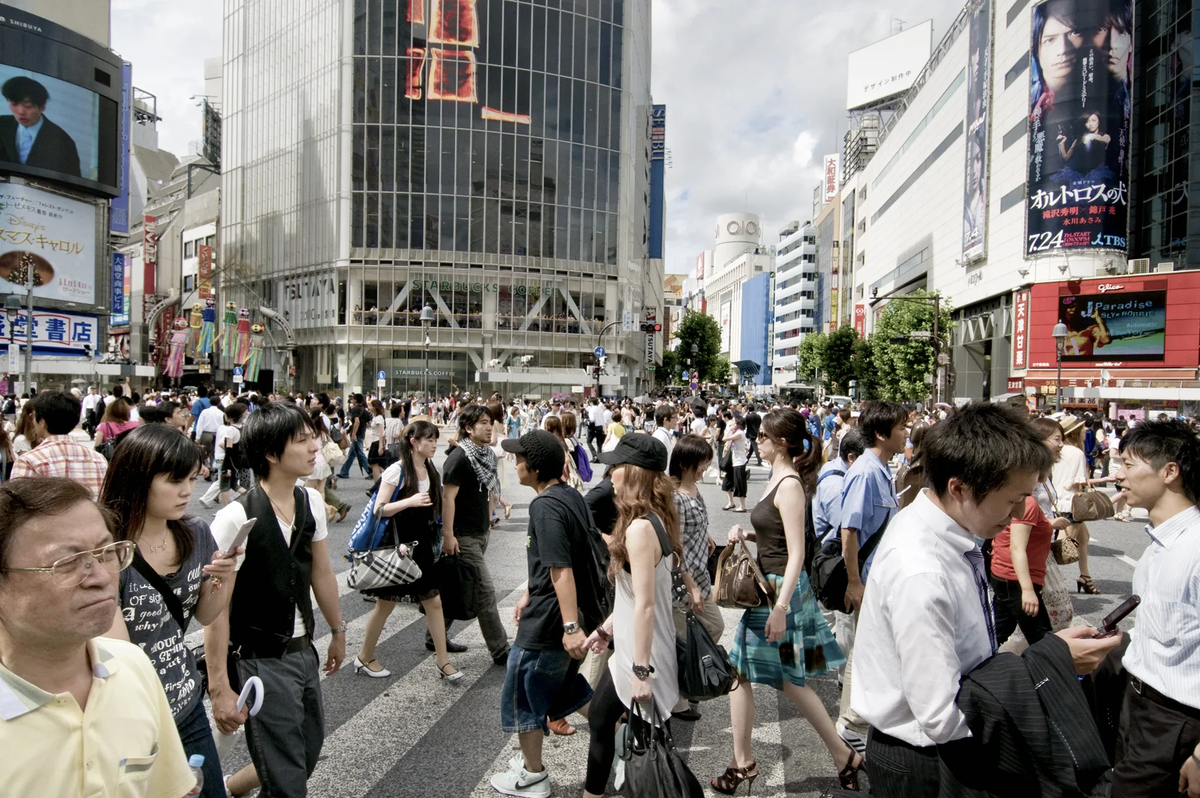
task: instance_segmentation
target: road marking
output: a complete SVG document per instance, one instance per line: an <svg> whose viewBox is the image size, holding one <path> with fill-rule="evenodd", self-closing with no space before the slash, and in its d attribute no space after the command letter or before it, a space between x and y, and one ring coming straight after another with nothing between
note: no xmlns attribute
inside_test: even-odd
<svg viewBox="0 0 1200 798"><path fill-rule="evenodd" d="M1128 556L1124 554L1119 554L1115 557L1130 566L1136 568L1138 562Z"/></svg>

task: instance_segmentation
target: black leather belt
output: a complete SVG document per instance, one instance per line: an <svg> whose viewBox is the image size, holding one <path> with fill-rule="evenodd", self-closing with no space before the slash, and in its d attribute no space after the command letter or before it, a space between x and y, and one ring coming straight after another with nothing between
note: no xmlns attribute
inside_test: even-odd
<svg viewBox="0 0 1200 798"><path fill-rule="evenodd" d="M1166 708L1180 713L1192 718L1200 719L1200 709L1185 705L1163 694L1133 675L1129 675L1129 685L1135 692L1150 701Z"/></svg>

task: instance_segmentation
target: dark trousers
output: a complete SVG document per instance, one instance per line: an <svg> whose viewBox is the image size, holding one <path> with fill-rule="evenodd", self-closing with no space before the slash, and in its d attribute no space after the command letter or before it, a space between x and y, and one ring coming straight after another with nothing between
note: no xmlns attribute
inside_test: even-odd
<svg viewBox="0 0 1200 798"><path fill-rule="evenodd" d="M587 439L587 443L592 452L593 456L601 450L605 437L603 426L589 425L589 430Z"/></svg>
<svg viewBox="0 0 1200 798"><path fill-rule="evenodd" d="M1164 696L1130 675L1120 721L1120 733L1116 750L1116 763L1112 775L1112 798L1176 798L1180 793L1178 787L1179 771L1200 741L1200 709L1187 707Z"/></svg>
<svg viewBox="0 0 1200 798"><path fill-rule="evenodd" d="M317 764L324 740L324 724L320 682L320 666L316 649L311 646L306 649L277 658L240 660L237 665L241 684L255 674L262 680L266 697L259 714L246 721L247 746L262 785L259 795L265 798L304 798L307 794L307 781Z"/></svg>
<svg viewBox="0 0 1200 798"><path fill-rule="evenodd" d="M586 791L596 795L604 795L616 752L614 730L627 709L618 696L609 670L605 668L595 689L589 706L588 715L590 738L585 784Z"/></svg>
<svg viewBox="0 0 1200 798"><path fill-rule="evenodd" d="M750 437L747 452L747 457L748 461L751 456L755 457L758 465L762 465L761 455L758 449L756 437Z"/></svg>
<svg viewBox="0 0 1200 798"><path fill-rule="evenodd" d="M1018 626L1031 646L1052 632L1052 626L1044 603L1041 598L1042 586L1034 584L1034 588L1038 598L1038 613L1034 616L1027 615L1022 607L1021 586L1018 581L1004 580L990 574L989 579L995 596L994 607L996 634L998 643L1003 644Z"/></svg>
<svg viewBox="0 0 1200 798"><path fill-rule="evenodd" d="M968 772L974 755L970 738L938 746L917 747L871 728L868 734L866 761L866 768L871 787L871 795L880 798L938 798L939 794L976 795L973 791L963 787L954 774L955 763L968 770L958 770L959 773Z"/></svg>
<svg viewBox="0 0 1200 798"><path fill-rule="evenodd" d="M363 447L364 439L356 438L352 440L351 446L348 451L347 458L338 476L343 479L349 478L350 469L357 458L361 470L365 475L369 475L371 471L366 454Z"/></svg>

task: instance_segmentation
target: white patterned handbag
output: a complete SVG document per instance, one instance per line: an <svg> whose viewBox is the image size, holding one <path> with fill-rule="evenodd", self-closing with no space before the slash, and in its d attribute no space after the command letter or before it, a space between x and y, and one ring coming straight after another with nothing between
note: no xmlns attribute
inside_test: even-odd
<svg viewBox="0 0 1200 798"><path fill-rule="evenodd" d="M417 541L412 543L360 552L349 552L352 564L347 579L347 584L351 589L359 591L400 586L412 583L423 576L421 569L409 554L418 545Z"/></svg>

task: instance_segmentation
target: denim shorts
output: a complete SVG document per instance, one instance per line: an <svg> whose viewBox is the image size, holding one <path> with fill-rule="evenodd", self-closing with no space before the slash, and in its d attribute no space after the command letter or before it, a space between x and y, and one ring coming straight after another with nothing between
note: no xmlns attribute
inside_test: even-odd
<svg viewBox="0 0 1200 798"><path fill-rule="evenodd" d="M501 702L501 726L504 733L521 733L541 730L548 734L547 718L557 720L565 717L582 708L591 700L592 690L579 672L581 662L573 658L563 649L528 650L513 644L509 654Z"/></svg>

